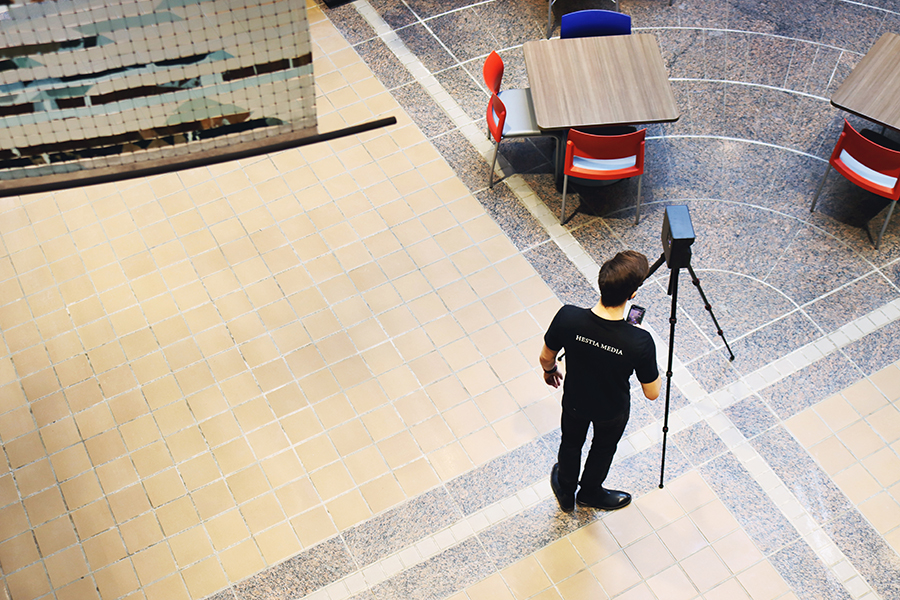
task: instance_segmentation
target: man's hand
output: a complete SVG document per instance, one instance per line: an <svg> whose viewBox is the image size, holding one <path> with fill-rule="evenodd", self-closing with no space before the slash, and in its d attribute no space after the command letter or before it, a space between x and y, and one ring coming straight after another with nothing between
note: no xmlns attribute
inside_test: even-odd
<svg viewBox="0 0 900 600"><path fill-rule="evenodd" d="M539 362L544 372L544 380L547 385L558 388L563 379L563 375L559 371L556 362L556 358L559 350L554 351L544 344L539 358Z"/></svg>
<svg viewBox="0 0 900 600"><path fill-rule="evenodd" d="M549 373L544 372L544 380L546 384L551 386L554 388L558 388L563 379L563 374L557 369Z"/></svg>

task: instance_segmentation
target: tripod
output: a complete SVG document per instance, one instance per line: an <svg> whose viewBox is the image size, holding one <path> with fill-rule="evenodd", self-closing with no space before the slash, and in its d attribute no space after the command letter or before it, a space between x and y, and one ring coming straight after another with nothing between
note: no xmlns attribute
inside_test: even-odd
<svg viewBox="0 0 900 600"><path fill-rule="evenodd" d="M664 488L664 472L666 452L666 444L668 429L668 421L670 405L671 382L673 371L673 357L675 326L677 321L676 312L677 303L678 281L681 268L686 268L691 276L693 285L696 287L715 326L718 334L722 339L729 354L729 360L733 361L735 357L713 312L710 304L690 263L690 254L688 253L686 259L680 262L673 261L676 265L670 265L670 276L667 295L671 296L670 331L668 349L668 361L666 375L666 392L664 410L664 417L662 451L659 488ZM647 276L648 279L667 260L664 252L651 267Z"/></svg>

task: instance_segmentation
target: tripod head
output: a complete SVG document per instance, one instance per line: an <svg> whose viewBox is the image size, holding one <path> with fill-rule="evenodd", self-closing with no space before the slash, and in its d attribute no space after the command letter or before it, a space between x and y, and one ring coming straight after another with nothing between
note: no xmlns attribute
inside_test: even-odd
<svg viewBox="0 0 900 600"><path fill-rule="evenodd" d="M661 234L663 250L667 266L671 269L683 268L690 266L691 252L690 247L695 240L695 236L689 212L687 206L682 205L666 206Z"/></svg>

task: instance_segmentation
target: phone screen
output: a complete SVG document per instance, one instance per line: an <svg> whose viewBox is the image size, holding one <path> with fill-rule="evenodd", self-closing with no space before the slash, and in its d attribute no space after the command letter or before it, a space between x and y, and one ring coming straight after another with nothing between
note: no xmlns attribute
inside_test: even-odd
<svg viewBox="0 0 900 600"><path fill-rule="evenodd" d="M629 323L636 325L640 324L642 322L645 312L645 308L636 305L632 305L627 316L626 321Z"/></svg>

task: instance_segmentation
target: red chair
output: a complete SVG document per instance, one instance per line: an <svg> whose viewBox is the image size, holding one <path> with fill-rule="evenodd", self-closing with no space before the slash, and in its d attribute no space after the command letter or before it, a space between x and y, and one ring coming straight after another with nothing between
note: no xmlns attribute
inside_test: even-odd
<svg viewBox="0 0 900 600"><path fill-rule="evenodd" d="M491 94L501 95L500 88L502 79L504 72L504 64L502 59L496 51L492 51L488 56L483 67L483 76L485 84Z"/></svg>
<svg viewBox="0 0 900 600"><path fill-rule="evenodd" d="M502 95L500 90L504 69L504 64L502 59L496 51L492 51L488 56L483 66L483 78L486 86L491 94ZM487 136L489 140L492 137L489 129Z"/></svg>
<svg viewBox="0 0 900 600"><path fill-rule="evenodd" d="M900 152L884 146L896 144L872 131L857 132L846 119L843 130L829 160L829 164L817 190L809 212L813 212L828 175L832 167L844 177L856 185L868 191L893 201L891 204L875 245L877 251L897 201L900 197L900 185L897 180L900 176Z"/></svg>
<svg viewBox="0 0 900 600"><path fill-rule="evenodd" d="M560 221L564 224L568 220L565 216L565 206L567 191L568 177L591 180L617 180L638 176L637 205L635 225L639 224L641 200L641 183L644 167L645 129L622 135L594 135L571 129L568 133L564 166L563 194Z"/></svg>
<svg viewBox="0 0 900 600"><path fill-rule="evenodd" d="M495 142L495 148L489 174L489 188L493 187L494 180L493 176L501 140L508 138L537 137L547 135L551 136L555 140L556 148L554 155L554 164L556 169L559 147L559 138L551 132L545 133L539 127L536 121L530 88L506 90L503 101L497 94L492 94L487 109L486 118L490 136Z"/></svg>

